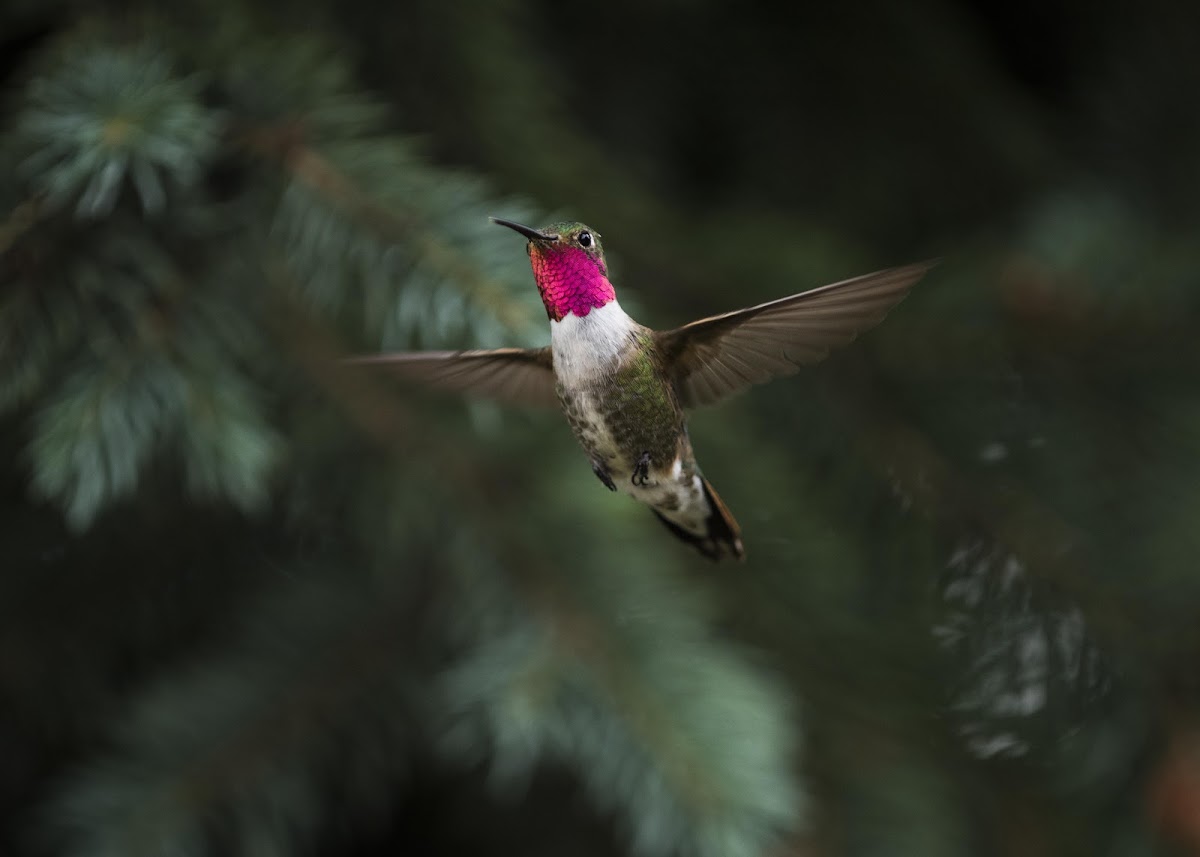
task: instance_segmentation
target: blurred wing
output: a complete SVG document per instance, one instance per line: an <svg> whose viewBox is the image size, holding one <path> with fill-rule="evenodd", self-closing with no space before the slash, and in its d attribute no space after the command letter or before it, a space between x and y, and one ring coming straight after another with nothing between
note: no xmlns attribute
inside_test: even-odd
<svg viewBox="0 0 1200 857"><path fill-rule="evenodd" d="M551 352L549 348L533 349L507 348L492 350L405 352L351 358L348 362L367 365L377 365L387 369L400 377L446 391L493 399L508 404L547 406L557 405Z"/></svg>
<svg viewBox="0 0 1200 857"><path fill-rule="evenodd" d="M936 262L926 262L882 271L820 287L792 296L702 320L657 335L658 344L685 408L712 404L753 385L793 373L824 358L830 349L845 344L881 321L886 314Z"/></svg>

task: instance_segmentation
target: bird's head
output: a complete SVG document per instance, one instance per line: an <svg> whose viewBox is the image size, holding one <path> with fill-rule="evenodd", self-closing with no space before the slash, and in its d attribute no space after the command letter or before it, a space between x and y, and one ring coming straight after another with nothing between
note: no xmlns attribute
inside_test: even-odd
<svg viewBox="0 0 1200 857"><path fill-rule="evenodd" d="M607 269L599 234L582 223L574 222L559 222L538 230L504 219L492 218L493 222L517 231L528 239L527 249L542 301L551 320L559 321L569 313L583 318L594 308L602 307L615 299L615 292L607 277Z"/></svg>

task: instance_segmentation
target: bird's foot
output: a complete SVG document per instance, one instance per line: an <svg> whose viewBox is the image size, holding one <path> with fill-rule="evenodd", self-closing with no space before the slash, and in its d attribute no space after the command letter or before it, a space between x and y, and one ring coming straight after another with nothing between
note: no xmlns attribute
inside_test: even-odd
<svg viewBox="0 0 1200 857"><path fill-rule="evenodd" d="M651 460L649 452L643 452L636 463L630 480L632 485L639 486L644 486L648 483L649 467Z"/></svg>
<svg viewBox="0 0 1200 857"><path fill-rule="evenodd" d="M606 467L598 462L593 460L591 463L593 472L608 489L614 492L618 490Z"/></svg>

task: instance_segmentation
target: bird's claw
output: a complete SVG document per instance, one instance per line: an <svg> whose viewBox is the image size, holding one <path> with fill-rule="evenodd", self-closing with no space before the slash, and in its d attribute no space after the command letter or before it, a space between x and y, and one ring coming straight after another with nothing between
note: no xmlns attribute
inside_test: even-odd
<svg viewBox="0 0 1200 857"><path fill-rule="evenodd" d="M649 452L643 452L636 463L630 480L632 485L637 486L644 486L648 483L649 467L651 459Z"/></svg>

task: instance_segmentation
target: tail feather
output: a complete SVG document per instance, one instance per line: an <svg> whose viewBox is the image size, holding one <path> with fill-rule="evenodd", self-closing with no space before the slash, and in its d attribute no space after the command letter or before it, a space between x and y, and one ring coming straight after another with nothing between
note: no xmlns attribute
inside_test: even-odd
<svg viewBox="0 0 1200 857"><path fill-rule="evenodd" d="M702 536L694 534L673 522L657 511L653 510L661 522L675 535L683 541L693 546L709 559L716 561L726 557L731 557L740 561L744 560L745 554L739 526L728 509L708 481L701 476L705 498L710 508L710 513L706 521L706 533Z"/></svg>
<svg viewBox="0 0 1200 857"><path fill-rule="evenodd" d="M740 561L746 557L741 537L740 527L724 503L708 481L702 475L701 480L706 497L713 511L707 521L708 535L721 549L723 554L728 555Z"/></svg>

